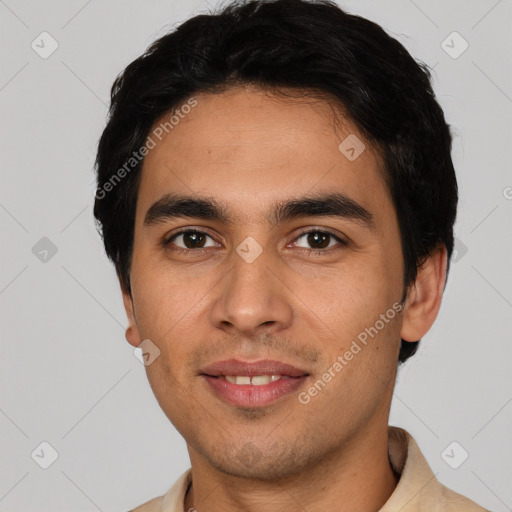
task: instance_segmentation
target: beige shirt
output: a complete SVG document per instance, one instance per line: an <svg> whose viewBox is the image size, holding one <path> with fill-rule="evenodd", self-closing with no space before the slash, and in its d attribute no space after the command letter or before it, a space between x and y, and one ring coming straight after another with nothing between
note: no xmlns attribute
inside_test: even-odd
<svg viewBox="0 0 512 512"><path fill-rule="evenodd" d="M405 430L395 427L389 427L389 456L391 464L394 470L401 475L397 486L388 500L380 510L382 512L486 512L486 510L467 498L447 488L438 482L431 470L413 438ZM150 501L136 508L131 512L184 512L184 498L191 481L191 470L189 469L180 477L166 494Z"/></svg>

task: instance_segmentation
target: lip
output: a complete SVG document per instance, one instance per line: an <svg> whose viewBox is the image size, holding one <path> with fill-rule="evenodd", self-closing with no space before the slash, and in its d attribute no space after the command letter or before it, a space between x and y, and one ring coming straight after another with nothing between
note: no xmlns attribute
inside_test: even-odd
<svg viewBox="0 0 512 512"><path fill-rule="evenodd" d="M306 371L289 364L274 360L265 360L246 362L235 359L230 359L214 363L200 370L200 376L207 384L209 389L219 398L228 404L246 408L258 408L266 406L295 391L304 384L309 375ZM281 375L286 377L270 383L258 386L250 384L246 385L239 385L228 382L223 377L227 375L236 376Z"/></svg>
<svg viewBox="0 0 512 512"><path fill-rule="evenodd" d="M213 363L200 371L200 374L215 377L228 375L239 376L276 375L285 375L291 377L300 377L308 374L306 371L289 364L274 360L244 361L236 359L230 359Z"/></svg>

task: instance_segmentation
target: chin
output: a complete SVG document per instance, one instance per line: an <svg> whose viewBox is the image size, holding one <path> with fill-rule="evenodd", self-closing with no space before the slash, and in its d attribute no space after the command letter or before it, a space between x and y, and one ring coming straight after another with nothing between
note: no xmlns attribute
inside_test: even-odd
<svg viewBox="0 0 512 512"><path fill-rule="evenodd" d="M302 472L312 461L305 454L298 451L296 446L277 444L267 445L264 441L259 445L252 442L242 442L236 447L233 442L220 451L218 447L208 453L203 450L199 451L210 465L218 471L231 476L266 482L273 482L291 477Z"/></svg>

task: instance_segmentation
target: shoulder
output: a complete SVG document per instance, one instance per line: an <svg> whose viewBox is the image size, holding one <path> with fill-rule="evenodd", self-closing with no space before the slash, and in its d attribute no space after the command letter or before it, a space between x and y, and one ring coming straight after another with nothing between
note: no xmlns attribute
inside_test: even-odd
<svg viewBox="0 0 512 512"><path fill-rule="evenodd" d="M490 512L485 509L473 501L466 497L444 486L441 486L442 491L440 500L444 505L444 512L458 512L462 511L467 512Z"/></svg>
<svg viewBox="0 0 512 512"><path fill-rule="evenodd" d="M380 512L395 512L399 510L403 512L415 512L419 511L438 512L488 512L484 508L466 497L448 488L438 481L431 469L413 437L405 430L395 427L389 427L389 454L390 462L395 472L400 475L397 487Z"/></svg>
<svg viewBox="0 0 512 512"><path fill-rule="evenodd" d="M191 471L190 469L181 475L171 488L162 496L156 497L145 503L140 505L128 512L182 512L185 494L191 482Z"/></svg>

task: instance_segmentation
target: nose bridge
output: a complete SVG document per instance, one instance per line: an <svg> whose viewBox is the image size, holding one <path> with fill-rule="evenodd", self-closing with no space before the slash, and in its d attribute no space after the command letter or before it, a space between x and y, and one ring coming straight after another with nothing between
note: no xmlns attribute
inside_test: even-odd
<svg viewBox="0 0 512 512"><path fill-rule="evenodd" d="M219 296L214 303L212 314L212 320L218 328L236 330L248 335L258 334L262 330L279 330L289 325L292 317L292 308L287 297L283 286L268 267L272 264L272 257L263 251L257 251L248 240L247 245L241 244L237 249L237 253L233 255L232 271L227 276Z"/></svg>
<svg viewBox="0 0 512 512"><path fill-rule="evenodd" d="M267 297L270 293L274 285L270 281L273 276L268 267L271 263L270 258L266 255L261 255L253 261L248 261L238 256L234 258L233 267L229 284L230 291L232 295L239 295L242 299L257 295L263 298Z"/></svg>

